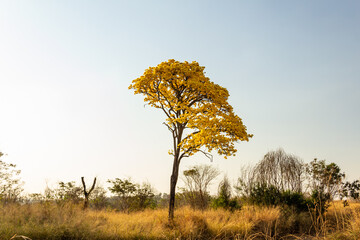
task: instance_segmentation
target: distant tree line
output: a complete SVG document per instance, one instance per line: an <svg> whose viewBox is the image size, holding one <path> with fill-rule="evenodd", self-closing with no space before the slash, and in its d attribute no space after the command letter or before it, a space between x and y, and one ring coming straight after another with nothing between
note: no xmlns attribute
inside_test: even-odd
<svg viewBox="0 0 360 240"><path fill-rule="evenodd" d="M278 206L298 212L309 212L316 227L316 221L320 225L326 211L333 199L343 200L345 206L351 201L358 200L360 192L360 184L358 180L351 182L345 181L345 175L337 164L316 159L306 164L298 157L287 153L281 149L267 153L257 164L243 169L234 187L225 175L220 182L217 195L212 196L209 191L209 187L220 174L219 170L209 165L198 165L190 167L182 173L182 178L184 185L176 195L176 207L189 206L194 209L203 210L210 208L223 208L232 211L239 209L245 204L250 204L266 206ZM51 201L60 204L71 203L83 204L84 208L102 209L107 208L125 212L139 211L145 209L164 208L168 206L169 198L168 194L157 193L149 183L138 184L130 178L123 179L117 178L106 181L110 186L106 189L97 183L95 178L90 186L86 187L85 178L81 178L81 185L74 181L66 182L59 181L54 188L47 187L43 194L36 193L23 196L23 184L19 176L21 171L16 169L16 165L7 163L0 159L0 202L4 204L16 202L23 202L27 203ZM4 154L0 153L0 158Z"/></svg>

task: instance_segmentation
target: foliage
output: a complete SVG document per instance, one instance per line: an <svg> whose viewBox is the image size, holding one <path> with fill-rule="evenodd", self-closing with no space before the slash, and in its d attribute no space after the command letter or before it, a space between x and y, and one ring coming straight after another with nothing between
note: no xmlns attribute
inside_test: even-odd
<svg viewBox="0 0 360 240"><path fill-rule="evenodd" d="M230 183L227 177L225 176L223 180L221 181L219 185L218 195L214 200L213 198L212 207L216 209L221 208L233 211L241 208L241 206L235 198L231 198L231 191L232 191Z"/></svg>
<svg viewBox="0 0 360 240"><path fill-rule="evenodd" d="M72 201L77 203L78 202L82 200L82 197L83 191L81 187L76 185L75 181L65 182L59 181L61 182L58 182L59 187L53 190L54 191L55 199L58 201Z"/></svg>
<svg viewBox="0 0 360 240"><path fill-rule="evenodd" d="M346 181L348 182L343 183L341 195L341 199L344 199L344 206L346 206L349 204L348 201L349 199L354 200L358 200L360 196L360 184L359 180L356 180L352 182Z"/></svg>
<svg viewBox="0 0 360 240"><path fill-rule="evenodd" d="M250 202L257 205L274 206L279 205L281 202L280 196L281 194L280 190L274 186L270 186L258 184L252 189L251 188L250 198Z"/></svg>
<svg viewBox="0 0 360 240"><path fill-rule="evenodd" d="M94 207L96 209L102 209L108 206L108 199L106 195L107 192L106 191L102 186L96 185L96 186L92 193L90 197L90 206Z"/></svg>
<svg viewBox="0 0 360 240"><path fill-rule="evenodd" d="M307 163L306 170L309 177L309 185L310 191L314 194L318 193L323 195L329 200L333 199L336 196L340 194L343 181L345 177L345 173L342 173L340 168L337 164L333 163L327 164L325 160L320 160L319 162L316 158L308 164Z"/></svg>
<svg viewBox="0 0 360 240"><path fill-rule="evenodd" d="M250 167L243 169L242 174L239 178L236 187L235 187L240 196L255 204L262 205L284 205L291 206L298 211L303 211L308 210L314 214L314 219L316 219L324 214L329 206L329 202L336 197L357 199L360 186L359 182L347 183L342 183L345 175L337 164L333 163L328 164L323 160L319 161L315 159L308 164L304 164L298 157L285 153L281 148L276 151L270 151L264 157L255 167Z"/></svg>
<svg viewBox="0 0 360 240"><path fill-rule="evenodd" d="M128 211L141 210L149 207L153 208L157 205L154 199L155 195L153 189L149 183L145 183L140 186L140 185L132 182L131 179L121 179L117 178L114 180L109 180L107 181L113 185L108 189L117 196L115 203L115 207L122 211Z"/></svg>
<svg viewBox="0 0 360 240"><path fill-rule="evenodd" d="M312 212L314 216L314 219L323 218L323 216L329 206L329 202L336 196L341 196L342 191L343 179L345 178L345 174L341 172L340 168L337 164L333 163L327 164L325 160L320 160L319 162L316 158L312 161L306 165L306 171L308 175L309 188L311 193L311 203L309 207Z"/></svg>
<svg viewBox="0 0 360 240"><path fill-rule="evenodd" d="M181 156L190 156L199 151L202 146L206 147L210 151L217 148L219 154L230 156L237 152L232 142L240 140L247 140L252 136L246 133L246 128L242 123L241 119L233 113L233 109L227 101L229 95L226 89L210 81L204 74L204 68L195 61L191 63L185 62L179 62L172 59L157 66L148 68L141 77L135 79L129 87L129 89L133 89L135 94L141 94L145 95L144 99L150 106L161 109L167 116L165 124L173 134L175 144L171 155L179 155L181 150ZM185 135L184 128L194 130Z"/></svg>
<svg viewBox="0 0 360 240"><path fill-rule="evenodd" d="M68 204L69 203L73 203L77 204L84 200L84 195L83 191L84 191L81 187L76 185L75 181L65 182L59 181L57 187L55 188L46 187L44 193L32 193L27 195L24 202L29 203L39 203L52 202L54 201L60 205ZM90 195L88 195L89 206L96 209L100 209L105 208L109 206L108 199L106 195L106 190L100 185L96 184L93 190Z"/></svg>
<svg viewBox="0 0 360 240"><path fill-rule="evenodd" d="M293 208L293 210L300 212L304 212L308 211L308 207L310 203L310 199L305 197L303 193L297 192L292 192L288 190L281 193L281 203L288 206Z"/></svg>
<svg viewBox="0 0 360 240"><path fill-rule="evenodd" d="M108 183L112 184L112 185L109 189L111 193L115 194L120 197L124 198L132 196L135 194L137 188L136 184L132 183L131 180L132 179L126 179L122 180L122 179L117 178L114 180L108 180Z"/></svg>
<svg viewBox="0 0 360 240"><path fill-rule="evenodd" d="M216 149L219 155L232 156L236 153L234 142L241 141L248 141L252 135L246 133L246 128L242 122L241 118L236 115L228 101L229 92L224 88L210 81L204 74L204 67L200 66L197 62L179 62L171 59L166 62L161 63L155 67L148 68L141 77L135 79L129 87L129 89L133 89L135 94L144 94L144 100L148 105L162 110L167 117L164 123L172 134L173 142L173 149L168 152L174 157L170 186L169 219L172 220L174 216L175 194L179 171L179 165L182 158L191 156L197 152L201 152L210 157L209 152Z"/></svg>
<svg viewBox="0 0 360 240"><path fill-rule="evenodd" d="M306 170L308 177L309 188L311 195L311 200L308 206L313 227L318 234L323 233L327 230L323 228L327 220L325 213L327 212L331 202L335 196L341 197L342 192L343 180L345 178L345 174L341 172L340 168L337 164L333 163L327 164L325 160L318 161L316 158L312 161L306 165Z"/></svg>
<svg viewBox="0 0 360 240"><path fill-rule="evenodd" d="M136 194L137 208L140 209L151 208L155 208L156 206L156 202L154 198L155 196L154 191L149 183L144 183L140 186L138 186Z"/></svg>
<svg viewBox="0 0 360 240"><path fill-rule="evenodd" d="M219 175L219 171L215 168L209 165L198 165L194 166L183 172L184 178L185 187L183 190L183 194L190 204L191 207L201 209L205 209L208 205L209 199L210 201L210 196L208 192L208 188L213 180Z"/></svg>
<svg viewBox="0 0 360 240"><path fill-rule="evenodd" d="M250 203L263 206L274 206L289 207L293 210L299 212L309 211L308 210L309 199L305 198L304 194L297 192L293 192L289 190L285 191L280 191L277 187L258 184L258 185L252 188L249 198Z"/></svg>
<svg viewBox="0 0 360 240"><path fill-rule="evenodd" d="M0 161L0 201L4 203L13 202L14 202L18 199L20 195L23 190L22 185L23 187L23 181L22 183L19 177L21 171L16 169L16 165L15 164L7 163L1 160ZM0 158L4 155L1 151L0 153Z"/></svg>
<svg viewBox="0 0 360 240"><path fill-rule="evenodd" d="M156 194L153 199L154 199L155 204L156 208L164 208L168 207L169 203L169 194L165 193L158 193L160 194Z"/></svg>

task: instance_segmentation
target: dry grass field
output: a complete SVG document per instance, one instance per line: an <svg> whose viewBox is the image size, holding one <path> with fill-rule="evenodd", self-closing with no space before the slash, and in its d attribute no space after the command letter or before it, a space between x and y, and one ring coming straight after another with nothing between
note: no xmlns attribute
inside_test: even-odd
<svg viewBox="0 0 360 240"><path fill-rule="evenodd" d="M169 226L167 219L167 209L147 210L128 214L109 210L82 210L81 206L72 204L57 204L49 202L21 205L17 204L0 206L0 240L7 240L11 238L16 234L24 235L32 239L63 239L185 239L360 239L360 204L353 203L344 208L340 202L334 202L324 218L316 228L314 222L308 213L296 214L290 211L285 211L279 208L249 206L245 206L240 210L232 213L224 210L217 210L195 211L187 207L176 209L174 225Z"/></svg>

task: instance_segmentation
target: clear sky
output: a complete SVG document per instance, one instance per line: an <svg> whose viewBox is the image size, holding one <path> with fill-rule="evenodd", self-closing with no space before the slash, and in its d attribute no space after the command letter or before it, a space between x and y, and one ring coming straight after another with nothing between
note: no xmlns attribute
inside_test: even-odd
<svg viewBox="0 0 360 240"><path fill-rule="evenodd" d="M51 187L58 181L80 181L81 175L88 179L98 175L104 185L107 179L131 177L138 182L149 181L159 192L168 192L172 158L167 153L171 146L171 135L162 123L165 118L162 112L144 105L143 98L127 89L132 80L142 75L145 69L172 58L181 61L197 61L206 68L206 75L214 82L228 89L232 106L254 137L248 142L239 142L237 156L227 159L215 155L213 163L200 154L183 160L181 169L200 163L213 164L235 181L242 166L256 163L269 151L280 147L309 163L314 157L337 163L347 174L350 180L360 176L360 1L305 0L301 1L204 1L72 1L9 1L3 0L0 4L0 150L7 154L2 160L17 164L27 192L43 192L47 182Z"/></svg>

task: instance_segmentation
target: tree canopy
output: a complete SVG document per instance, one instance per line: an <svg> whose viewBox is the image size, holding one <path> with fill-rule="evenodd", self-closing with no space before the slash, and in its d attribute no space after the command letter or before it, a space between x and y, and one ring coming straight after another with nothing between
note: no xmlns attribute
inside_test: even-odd
<svg viewBox="0 0 360 240"><path fill-rule="evenodd" d="M212 82L205 76L204 71L205 67L199 66L198 62L179 62L172 59L157 66L148 68L141 77L134 80L129 88L134 90L134 94L141 94L145 95L144 100L151 106L163 110L167 117L164 123L173 134L174 142L174 149L169 152L174 156L178 151L180 158L190 156L202 150L203 146L209 151L216 149L219 154L227 156L235 155L236 150L233 143L237 141L248 141L252 135L246 133L246 128L242 122L241 118L236 115L228 102L229 93L226 89ZM183 136L185 128L193 130L187 132L186 136Z"/></svg>

